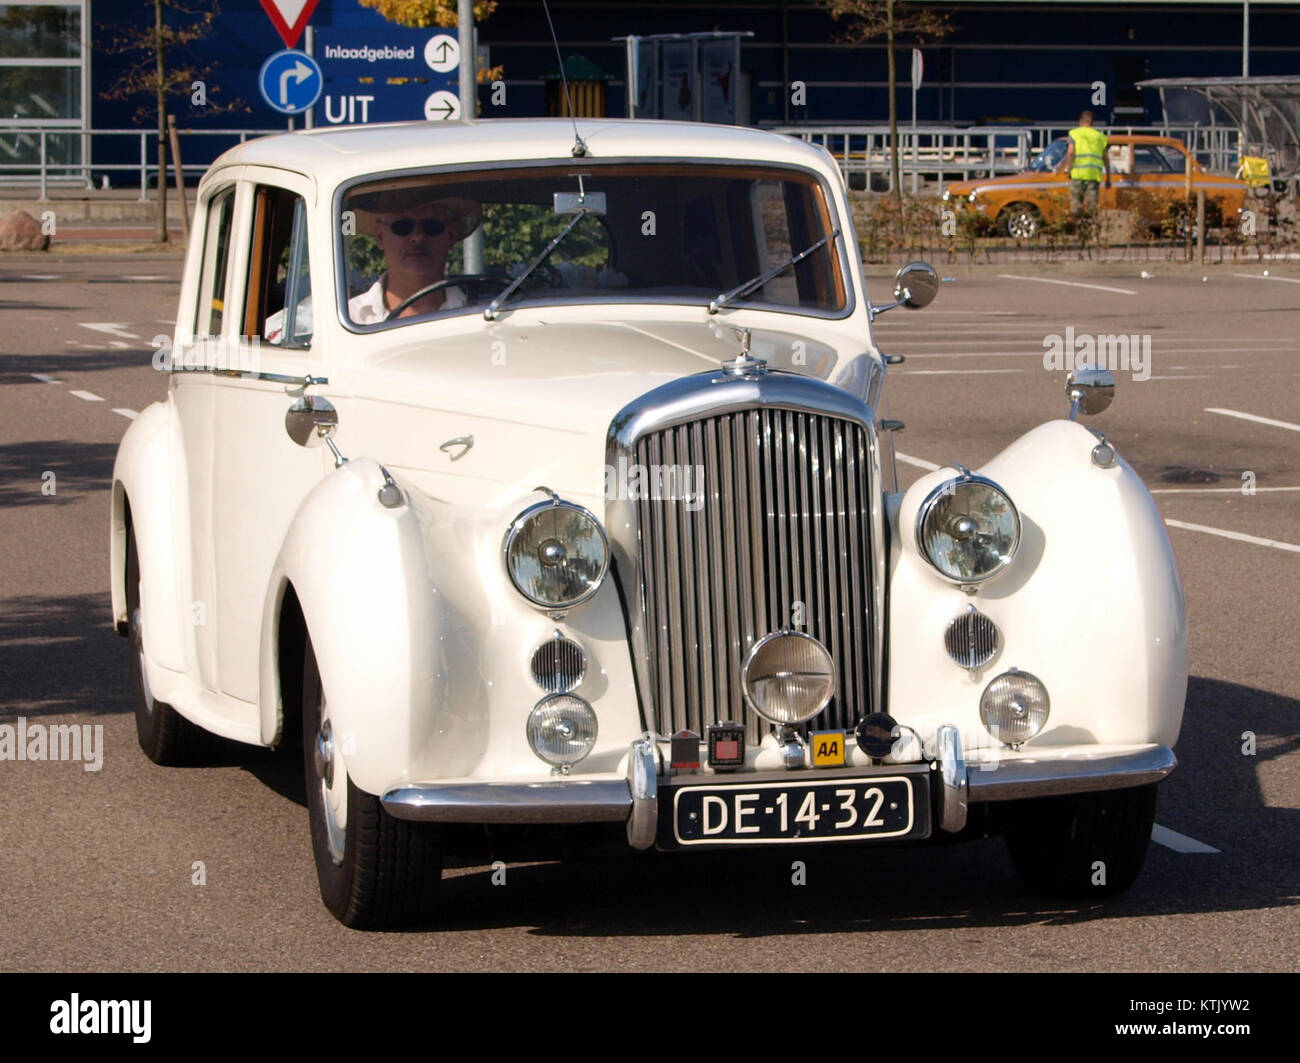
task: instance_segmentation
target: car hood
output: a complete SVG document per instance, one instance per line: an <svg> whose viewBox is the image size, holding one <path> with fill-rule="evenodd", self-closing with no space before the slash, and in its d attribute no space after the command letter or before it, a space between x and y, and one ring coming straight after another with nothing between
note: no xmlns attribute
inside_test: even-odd
<svg viewBox="0 0 1300 1063"><path fill-rule="evenodd" d="M688 375L713 372L742 349L734 328L716 321L635 319L576 321L522 313L489 325L476 315L411 328L420 335L395 344L392 332L365 338L377 348L356 366L357 377L341 374L336 379L353 397L367 454L391 465L535 486L539 481L585 494L596 486L591 476L600 474L609 423L621 409L655 387ZM864 398L877 364L866 337L852 344L844 325L800 317L801 332L752 328L750 351L772 367L825 379ZM474 445L456 465L437 449L444 442L473 435Z"/></svg>

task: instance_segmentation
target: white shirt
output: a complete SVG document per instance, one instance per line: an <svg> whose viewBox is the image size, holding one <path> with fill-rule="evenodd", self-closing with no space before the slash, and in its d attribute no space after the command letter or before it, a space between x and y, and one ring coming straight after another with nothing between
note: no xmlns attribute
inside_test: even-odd
<svg viewBox="0 0 1300 1063"><path fill-rule="evenodd" d="M385 273L367 290L351 298L348 303L348 314L355 324L372 324L385 321L389 311L385 303L385 289L387 274ZM296 316L297 332L300 337L309 339L312 331L312 311L311 296L307 295L298 305ZM281 343L285 311L281 309L268 317L265 324L266 343ZM452 309L465 306L467 299L465 290L457 286L450 286L442 290L446 296L442 309Z"/></svg>
<svg viewBox="0 0 1300 1063"><path fill-rule="evenodd" d="M349 300L348 307L349 316L355 324L371 324L384 321L389 313L385 303L385 291L387 275L385 272L370 288ZM461 288L454 285L443 289L445 300L441 309L453 309L466 305L466 292Z"/></svg>

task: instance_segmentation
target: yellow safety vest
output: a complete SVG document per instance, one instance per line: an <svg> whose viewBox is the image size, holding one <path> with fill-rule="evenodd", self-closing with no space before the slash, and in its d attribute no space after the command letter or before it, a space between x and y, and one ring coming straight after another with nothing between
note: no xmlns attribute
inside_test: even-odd
<svg viewBox="0 0 1300 1063"><path fill-rule="evenodd" d="M1102 181L1104 173L1104 155L1107 144L1107 138L1105 134L1091 127L1077 127L1068 133L1074 145L1074 160L1069 175L1070 180Z"/></svg>

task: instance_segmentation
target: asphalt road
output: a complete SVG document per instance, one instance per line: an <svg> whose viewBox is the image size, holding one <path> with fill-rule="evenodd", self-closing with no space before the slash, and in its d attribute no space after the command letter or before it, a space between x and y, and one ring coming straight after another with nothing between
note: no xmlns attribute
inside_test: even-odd
<svg viewBox="0 0 1300 1063"><path fill-rule="evenodd" d="M109 626L107 527L112 458L130 416L165 393L165 379L150 368L150 337L170 330L180 265L178 257L60 257L5 260L0 282L0 719L103 725L103 770L87 773L79 763L0 761L0 970L974 970L1083 971L1294 970L1300 944L1300 496L1300 276L1262 278L1259 267L1219 268L1211 282L1181 275L1139 279L1135 267L1100 267L1095 275L1042 273L1066 284L998 276L1035 274L1029 263L960 276L925 312L893 311L878 322L885 349L908 356L891 374L888 416L903 418L901 477L908 482L930 462L983 463L1023 431L1066 410L1061 374L1043 370L1043 337L1066 329L1151 335L1149 380L1121 372L1115 405L1095 421L1154 489L1181 564L1191 622L1191 682L1176 774L1162 787L1157 821L1164 829L1132 891L1107 904L1045 904L1023 891L999 840L922 849L851 848L803 852L808 884L792 886L790 853L633 854L617 844L540 854L483 851L447 869L442 922L432 931L368 935L343 929L319 903L297 761L250 749L209 768L162 769L138 750L127 684L126 645ZM507 857L506 885L492 885L492 857ZM1079 558L1080 593L1087 593L1088 557ZM1245 731L1257 736L1254 756L1241 753Z"/></svg>

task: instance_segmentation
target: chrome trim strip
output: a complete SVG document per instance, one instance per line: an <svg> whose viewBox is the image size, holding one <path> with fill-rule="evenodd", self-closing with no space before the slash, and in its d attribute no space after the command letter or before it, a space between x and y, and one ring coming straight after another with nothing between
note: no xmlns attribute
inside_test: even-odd
<svg viewBox="0 0 1300 1063"><path fill-rule="evenodd" d="M656 742L648 736L634 742L628 765L628 788L631 794L632 810L627 822L627 833L629 845L633 848L643 850L652 847L656 839L658 818L658 797L657 793L658 773L656 757Z"/></svg>
<svg viewBox="0 0 1300 1063"><path fill-rule="evenodd" d="M624 821L634 806L628 783L623 780L598 780L586 781L570 779L565 781L509 784L473 783L415 785L390 789L381 799L383 808L395 818L427 822L489 824L555 824Z"/></svg>
<svg viewBox="0 0 1300 1063"><path fill-rule="evenodd" d="M303 388L320 385L328 385L328 378L310 375L298 376L266 372L256 372L228 369L174 365L171 372L188 374L197 372L213 375L255 381L265 381L284 384Z"/></svg>
<svg viewBox="0 0 1300 1063"><path fill-rule="evenodd" d="M957 833L964 828L967 818L968 796L968 770L965 762L959 730L955 725L943 724L936 731L936 742L940 771L938 825L944 832Z"/></svg>
<svg viewBox="0 0 1300 1063"><path fill-rule="evenodd" d="M1043 796L1128 788L1160 781L1170 775L1177 765L1177 758L1169 747L1161 745L1130 752L1097 756L1077 756L1052 759L1046 749L1043 758L1002 757L994 770L984 770L977 762L966 765L970 803L1006 801Z"/></svg>

